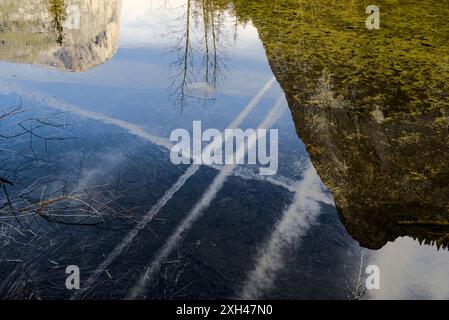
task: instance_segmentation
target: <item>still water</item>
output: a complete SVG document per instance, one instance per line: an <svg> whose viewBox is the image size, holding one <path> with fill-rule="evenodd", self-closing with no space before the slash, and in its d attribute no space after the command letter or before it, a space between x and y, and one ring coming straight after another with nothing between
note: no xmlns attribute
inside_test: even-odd
<svg viewBox="0 0 449 320"><path fill-rule="evenodd" d="M367 48L363 0L336 13L321 2L315 7L304 1L273 1L147 0L0 0L0 111L0 178L0 296L4 299L208 299L222 298L277 299L449 299L448 206L448 104L446 74L449 61L446 30L425 33L415 28L396 30L395 25L404 27L399 6L386 1L385 7L392 12L384 33L368 39L380 49ZM257 128L263 121L279 131L279 170L275 176L259 176L257 167L245 165L235 167L174 165L170 160L170 133L179 127L192 131L193 121L201 121L204 128L226 129L232 122L242 129ZM71 264L80 267L82 290L74 292L66 289L66 267ZM380 290L365 289L366 267L376 265L380 272ZM432 19L421 22L424 29L438 23L446 4L427 9ZM419 3L406 12L416 17ZM330 11L337 15L326 23ZM417 41L420 48L406 46Z"/></svg>

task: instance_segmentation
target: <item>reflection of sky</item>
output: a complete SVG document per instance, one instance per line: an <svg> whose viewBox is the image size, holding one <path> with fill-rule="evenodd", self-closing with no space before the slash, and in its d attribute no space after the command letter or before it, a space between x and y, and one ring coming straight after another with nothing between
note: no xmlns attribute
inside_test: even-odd
<svg viewBox="0 0 449 320"><path fill-rule="evenodd" d="M381 290L374 290L370 292L370 296L375 299L449 299L449 250L437 250L435 246L420 245L419 242L407 237L397 239L394 243L389 243L380 250L371 253L370 262L379 266L381 275Z"/></svg>
<svg viewBox="0 0 449 320"><path fill-rule="evenodd" d="M186 6L185 0L152 1L142 0L124 0L121 19L121 47L151 47L169 44L176 39L176 30L179 30L179 21L185 16ZM244 26L235 24L235 19L226 13L226 18L223 23L226 33L233 38L235 32L237 35L237 45L240 49L235 54L253 59L264 60L265 58L261 53L261 44L258 39L258 34L256 29L250 23Z"/></svg>
<svg viewBox="0 0 449 320"><path fill-rule="evenodd" d="M206 105L194 101L181 113L168 94L172 70L169 65L174 59L171 48L178 40L179 34L166 32L180 29L185 8L182 1L141 1L125 0L122 8L120 48L112 59L84 73L69 73L38 66L0 62L0 101L11 101L14 96L21 96L26 107L34 106L77 110L74 114L82 117L90 114L90 119L109 124L115 119L123 122L105 136L104 126L91 121L88 129L76 130L77 137L88 141L92 135L99 134L98 159L103 159L100 168L93 167L88 170L80 185L95 184L101 176L100 182L111 175L111 167L118 167L123 160L121 146L113 147L118 132L126 127L128 132L137 130L137 126L143 127L147 132L167 138L171 130L182 127L191 128L193 120L202 120L204 128L217 128L221 130L232 121L273 76L255 28L250 25L235 29L234 22L228 16L223 25L221 40L218 44L225 66L222 70L223 80L218 90L215 103ZM281 175L294 180L301 176L304 148L296 135L294 125L286 112L275 127L280 129ZM255 109L240 127L257 127L265 117L282 91L276 83L261 100ZM193 37L197 42L201 37L201 30L192 27ZM102 156L103 150L114 149L113 156ZM162 183L162 190L169 188ZM188 185L185 189L191 189L193 185ZM200 196L194 195L192 200ZM81 122L84 127L87 122Z"/></svg>
<svg viewBox="0 0 449 320"><path fill-rule="evenodd" d="M190 106L182 115L168 94L174 71L169 65L177 58L171 51L181 33L175 31L182 28L184 21L180 19L185 13L185 1L157 1L125 0L122 7L120 48L113 59L84 73L70 73L38 66L0 62L0 80L17 83L25 90L36 91L43 95L54 96L68 103L113 117L143 125L154 129L160 135L160 127L171 129L181 126L187 126L195 118L218 128L223 121L232 119L247 102L272 75L256 31L251 25L237 28L238 38L234 41L234 25L230 18L226 19L221 40L218 46L226 46L225 66L221 72L223 79L217 93L217 101L213 105L203 106L201 102L192 101ZM267 95L264 105L269 106L281 91L278 87ZM200 39L199 30L192 27L192 31ZM221 110L226 110L224 119ZM172 30L167 36L167 30Z"/></svg>
<svg viewBox="0 0 449 320"><path fill-rule="evenodd" d="M41 66L0 62L0 82L2 86L0 91L4 94L21 96L28 109L32 104L54 108L59 105L69 105L73 109L99 113L109 118L122 120L142 127L148 132L166 138L172 130L180 127L191 128L193 120L201 120L205 127L222 129L232 120L261 88L273 76L255 28L251 25L235 27L234 22L228 15L223 23L218 50L227 53L222 55L226 63L221 72L222 80L218 89L215 103L205 105L200 101L190 101L190 105L182 113L169 94L173 72L177 72L170 65L177 55L171 51L183 33L178 31L184 27L185 1L155 1L123 0L121 23L120 47L111 60L82 73L72 73ZM250 117L241 125L245 127L256 127L282 91L276 84L265 96ZM296 138L293 125L287 114L281 123L288 131L288 140L296 141L299 152L304 152L300 143ZM202 28L191 27L193 37L197 43L201 44ZM234 38L235 31L239 35Z"/></svg>
<svg viewBox="0 0 449 320"><path fill-rule="evenodd" d="M235 28L233 19L227 15L225 20L222 46L226 48L225 67L222 71L224 80L219 89L216 102L210 106L194 102L182 112L174 105L168 94L172 69L168 66L174 57L170 50L179 37L178 31L182 25L185 6L185 0L124 0L121 17L120 48L112 59L84 73L70 73L38 66L0 62L0 103L10 105L16 96L24 96L24 106L31 109L33 105L50 106L46 101L52 98L80 109L99 113L114 119L119 119L144 128L152 134L167 137L171 130L181 127L190 128L193 120L202 120L205 126L221 129L233 119L272 76L270 68L256 30L251 24ZM434 248L419 245L408 239L400 239L376 252L371 252L371 262L379 265L382 274L381 291L369 293L374 298L421 297L448 298L448 275L445 268L449 258L448 251L437 252ZM303 169L299 156L305 156L304 149L296 135L294 126L289 115L285 115L277 126L281 131L281 174L296 179ZM276 85L267 95L242 127L256 127L271 108L281 89ZM288 211L286 233L272 235L272 242L277 239L294 241L296 227L301 228L302 224L301 216L296 216L294 210L304 204L300 196L298 202ZM101 130L95 128L95 122L89 122L93 126L85 131L85 135L93 135ZM269 257L276 256L280 250L276 249ZM118 132L112 130L108 133L115 137ZM292 254L301 255L301 248ZM234 41L235 29L238 37ZM83 130L79 130L77 134L83 134ZM335 260L336 264L345 262ZM330 235L336 238L341 235Z"/></svg>

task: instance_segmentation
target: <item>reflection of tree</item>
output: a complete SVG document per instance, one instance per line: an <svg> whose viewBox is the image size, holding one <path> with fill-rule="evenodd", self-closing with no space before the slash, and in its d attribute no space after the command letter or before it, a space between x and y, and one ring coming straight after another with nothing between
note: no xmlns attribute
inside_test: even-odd
<svg viewBox="0 0 449 320"><path fill-rule="evenodd" d="M48 0L48 9L51 15L52 19L52 32L54 32L56 37L56 40L59 45L62 45L64 38L64 32L63 23L66 17L65 12L65 1L63 0Z"/></svg>
<svg viewBox="0 0 449 320"><path fill-rule="evenodd" d="M223 11L217 9L212 0L186 0L186 12L183 18L183 27L179 40L174 49L177 59L172 65L175 71L171 84L171 94L176 102L183 110L187 105L189 100L199 100L206 104L213 102L220 82L220 72L223 67L223 62L222 60L224 52L219 52L219 48L223 49L224 45L220 38L222 32L224 20ZM200 34L200 41L195 37Z"/></svg>
<svg viewBox="0 0 449 320"><path fill-rule="evenodd" d="M217 61L217 43L215 26L214 21L214 14L209 0L202 0L204 25L205 52L205 79L206 83L212 82L213 88L216 88L217 82L217 75L219 68ZM210 57L209 43L208 30L210 29L212 40L213 50L212 54L213 62ZM212 74L211 73L212 78L210 78L210 71L209 66L212 65L213 69ZM210 12L212 16L208 15L208 11Z"/></svg>
<svg viewBox="0 0 449 320"><path fill-rule="evenodd" d="M184 39L184 45L181 40L174 49L181 54L180 58L173 64L179 71L172 83L172 88L174 97L177 102L178 100L182 109L186 103L186 96L189 74L188 76L189 69L189 65L191 58L190 26L191 18L191 1L187 0L186 14L185 19L185 29L183 30L183 34L182 39ZM180 79L178 85L176 80L176 78Z"/></svg>

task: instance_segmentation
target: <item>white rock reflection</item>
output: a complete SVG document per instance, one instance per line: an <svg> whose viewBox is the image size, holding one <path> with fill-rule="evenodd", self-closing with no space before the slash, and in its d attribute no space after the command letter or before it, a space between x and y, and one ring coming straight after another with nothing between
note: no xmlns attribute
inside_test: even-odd
<svg viewBox="0 0 449 320"><path fill-rule="evenodd" d="M85 71L112 58L118 48L119 38L121 6L121 0L0 0L0 60L18 63L40 64L74 72L80 72Z"/></svg>

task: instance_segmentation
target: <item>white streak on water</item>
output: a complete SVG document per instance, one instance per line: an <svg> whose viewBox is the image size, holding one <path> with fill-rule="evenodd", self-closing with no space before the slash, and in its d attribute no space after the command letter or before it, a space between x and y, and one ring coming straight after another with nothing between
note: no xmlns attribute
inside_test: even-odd
<svg viewBox="0 0 449 320"><path fill-rule="evenodd" d="M76 299L80 297L88 290L92 287L99 277L110 265L132 242L139 233L142 230L157 216L162 209L185 184L190 177L191 177L199 170L200 166L193 164L185 172L165 193L149 211L143 218L114 249L110 252L106 258L93 273L83 286L71 299ZM229 126L231 128L237 128L255 108L274 83L275 79L271 78L266 84L253 98L250 102L232 122Z"/></svg>
<svg viewBox="0 0 449 320"><path fill-rule="evenodd" d="M236 165L227 165L223 166L219 173L194 207L179 225L149 265L146 271L127 295L126 299L131 300L135 299L142 295L153 279L154 275L159 271L163 263L169 256L175 247L177 247L182 240L184 236L201 217L204 211L211 203L223 186L227 179L232 173ZM269 128L280 118L285 107L285 97L281 96L272 109L257 129L265 129ZM249 150L255 146L247 146ZM243 144L240 148L246 148ZM242 154L238 152L235 154Z"/></svg>
<svg viewBox="0 0 449 320"><path fill-rule="evenodd" d="M131 134L167 149L171 150L172 146L171 142L167 139L156 136L149 133L136 124L109 117L100 113L89 111L43 93L36 91L33 92L22 88L16 85L12 86L1 83L0 88L0 92L7 94L16 93L27 99L43 103L45 106L59 110L72 113L80 117L97 121L124 129ZM151 221L186 182L192 176L197 172L199 166L193 165L187 169L185 173L174 183L142 219L142 220L105 259L86 282L82 289L75 294L72 298L80 297L97 281L99 277L133 240L139 232ZM211 192L205 194L201 202L197 204L197 210L198 214L207 207L230 174L243 177L247 179L251 179L251 174L243 174L244 170L233 171L234 168L226 167L214 167L218 170L221 170L220 175L215 179L219 179L209 188ZM229 126L230 129L237 128L257 105L262 97L265 95L275 82L273 77L250 102ZM294 191L294 187L292 183L288 181L284 181L273 177L258 177L252 176L253 179L263 180L284 188L292 192ZM262 128L278 120L281 114L277 108L274 108L267 117L260 127ZM196 219L192 219L184 221L188 224L193 224Z"/></svg>
<svg viewBox="0 0 449 320"><path fill-rule="evenodd" d="M249 274L240 295L241 299L256 299L260 297L271 288L278 272L284 267L284 257L286 253L285 249L290 247L291 244L297 244L303 236L305 236L311 226L316 223L316 219L320 212L320 202L327 203L333 203L329 196L324 190L321 182L312 164L309 164L304 174L304 178L299 184L295 196L294 201L284 213L282 218L271 235L268 241L262 247L256 261L255 268Z"/></svg>

